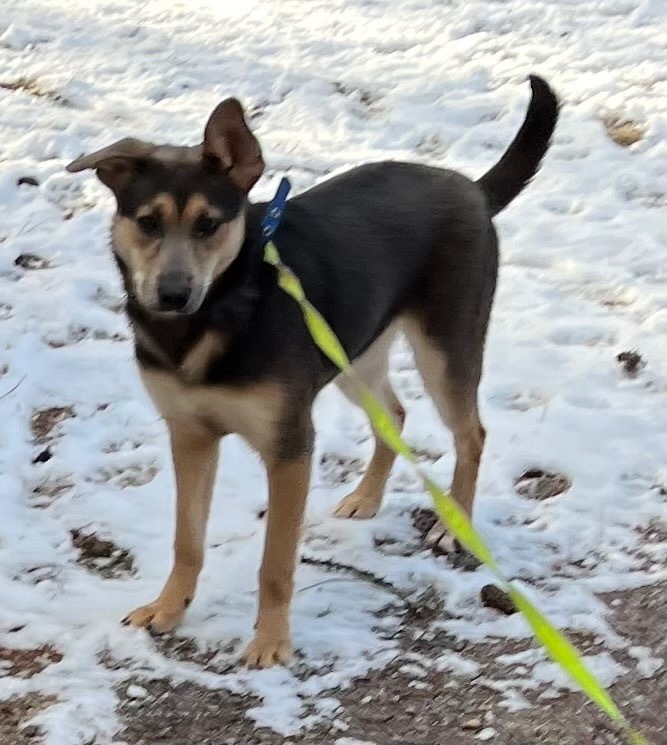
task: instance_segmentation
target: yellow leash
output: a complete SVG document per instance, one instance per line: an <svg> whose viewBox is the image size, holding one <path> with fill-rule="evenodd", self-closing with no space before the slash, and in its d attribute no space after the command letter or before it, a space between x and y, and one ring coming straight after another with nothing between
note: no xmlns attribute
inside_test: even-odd
<svg viewBox="0 0 667 745"><path fill-rule="evenodd" d="M502 589L509 595L517 609L522 613L537 639L555 662L563 668L589 698L619 726L631 745L649 745L643 735L632 728L604 688L588 668L576 648L539 610L515 584L504 576L485 541L475 529L466 514L450 495L439 488L423 470L416 455L403 439L391 416L356 375L344 349L328 323L307 299L297 276L282 261L274 243L269 240L264 247L264 260L276 269L279 287L295 300L300 307L305 322L314 342L322 352L358 389L360 402L379 436L395 453L407 459L421 478L432 497L439 517L457 540L492 571Z"/></svg>

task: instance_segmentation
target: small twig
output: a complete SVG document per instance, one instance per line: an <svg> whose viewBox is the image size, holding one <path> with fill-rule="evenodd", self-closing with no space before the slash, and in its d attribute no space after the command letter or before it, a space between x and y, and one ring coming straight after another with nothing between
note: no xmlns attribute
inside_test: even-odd
<svg viewBox="0 0 667 745"><path fill-rule="evenodd" d="M369 582L392 594L401 600L403 604L410 606L408 595L383 578L378 577L370 572L350 565L345 565L329 559L320 559L308 556L301 556L301 563L317 566L321 566L338 571L346 572L352 574L357 578L363 581Z"/></svg>
<svg viewBox="0 0 667 745"><path fill-rule="evenodd" d="M27 376L27 374L26 374L8 391L0 396L0 400L1 400L7 397L17 390L19 386L23 383Z"/></svg>
<svg viewBox="0 0 667 745"><path fill-rule="evenodd" d="M299 593L319 587L330 583L341 582L352 582L356 579L352 577L333 577L306 586L298 589L296 593Z"/></svg>

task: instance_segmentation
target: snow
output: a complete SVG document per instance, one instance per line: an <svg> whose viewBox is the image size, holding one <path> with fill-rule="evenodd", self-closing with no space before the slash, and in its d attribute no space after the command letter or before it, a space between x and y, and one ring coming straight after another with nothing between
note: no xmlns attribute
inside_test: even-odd
<svg viewBox="0 0 667 745"><path fill-rule="evenodd" d="M441 626L463 639L525 638L529 631L519 615L506 617L480 605L479 590L491 580L485 570L463 572L417 548L409 511L429 501L405 463L396 464L382 512L370 522L337 521L328 514L354 483L339 484L340 463L369 457L368 428L333 389L324 391L316 406L318 449L309 506L303 556L361 569L389 582L397 594L360 578L309 564L298 567L293 638L311 672L299 678L284 668L257 673L231 666L252 630L266 491L261 463L234 437L224 443L201 586L179 634L218 652L219 672L163 655L148 636L117 625L128 610L154 598L169 570L173 487L164 428L137 380L125 319L116 311L121 291L106 245L112 198L95 178L64 173L68 160L127 134L182 145L196 142L209 111L226 95L238 95L248 104L270 168L253 195L267 199L286 172L297 191L362 161L390 158L440 164L477 177L501 155L521 122L528 98L526 74L538 71L553 84L565 103L555 142L537 179L497 221L502 241L502 268L488 344L481 410L489 433L475 518L502 566L561 627L592 632L611 648L632 643L614 634L597 594L665 580L664 543L642 546L645 529L664 519L667 329L667 263L665 259L665 7L651 0L462 2L408 1L398 12L374 0L215 2L5 0L0 25L0 81L34 80L35 91L0 89L0 646L28 648L52 644L64 657L30 679L0 676L0 699L31 690L57 695L59 702L39 716L51 745L112 741L117 726L115 685L125 676L166 677L256 694L262 700L249 716L284 735L336 714L323 695L393 658L401 596L431 588L441 596L450 617ZM410 351L400 345L393 353L393 378L409 413L405 436L411 443L438 456L431 471L446 486L452 476L453 449L413 371ZM77 563L69 532L75 528L95 532L133 554L135 571L106 579ZM518 496L512 483L525 469L537 467L566 475L573 486L560 496L538 502ZM47 463L31 463L47 444L33 445L30 424L36 410L72 406L74 415L56 426ZM601 120L605 115L646 125L645 137L627 149L608 139ZM565 685L557 669L538 657L525 659L531 684ZM637 348L648 363L635 377L625 376L614 359L618 352ZM607 683L624 673L606 651L590 659ZM465 657L448 651L438 662L455 675L475 669ZM44 268L25 269L13 264L21 253L46 261ZM634 644L642 675L656 671L653 659ZM102 656L128 663L116 671L101 663ZM15 185L24 175L38 179L39 187ZM377 549L375 539L391 538L397 543ZM524 705L516 690L507 700Z"/></svg>

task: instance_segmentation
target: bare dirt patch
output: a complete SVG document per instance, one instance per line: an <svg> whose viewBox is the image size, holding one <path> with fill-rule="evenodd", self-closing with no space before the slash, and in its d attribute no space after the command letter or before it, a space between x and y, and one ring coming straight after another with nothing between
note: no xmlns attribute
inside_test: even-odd
<svg viewBox="0 0 667 745"><path fill-rule="evenodd" d="M80 552L76 562L86 567L90 571L105 578L114 578L134 574L134 560L130 551L119 547L111 540L101 538L94 532L86 532L83 528L70 531L73 545Z"/></svg>
<svg viewBox="0 0 667 745"><path fill-rule="evenodd" d="M14 265L23 269L30 270L39 270L51 267L50 262L46 258L30 253L21 253L14 261Z"/></svg>
<svg viewBox="0 0 667 745"><path fill-rule="evenodd" d="M482 679L510 677L514 670L496 660L499 655L516 653L532 648L526 640L470 645L431 627L431 621L443 618L436 606L426 603L422 609L406 609L399 638L401 650L389 667L358 678L345 690L336 689L323 694L338 699L339 705L330 724L284 740L269 729L255 728L246 712L259 703L255 698L187 683L176 685L167 680L132 679L117 689L121 703L118 712L125 728L119 735L129 745L223 745L259 745L282 742L298 745L332 745L343 736L381 745L476 745L483 740L497 745L555 744L562 745L623 745L624 739L581 693L562 692L557 699L539 700L543 687L525 693L531 707L511 712L503 705L503 693L480 683ZM613 655L631 671L612 686L610 692L632 722L655 745L667 743L667 671L664 667L651 677L643 677L631 655L623 650ZM667 608L667 588L664 584L600 596L610 607L610 621L617 631L658 657L665 654L664 621ZM596 639L578 634L575 639L587 652L596 653ZM471 669L452 672L452 665L440 663L442 659L467 660ZM188 645L178 646L178 659L188 659ZM202 653L192 644L194 659ZM141 686L139 698L135 689L130 684Z"/></svg>
<svg viewBox="0 0 667 745"><path fill-rule="evenodd" d="M0 702L0 745L36 745L44 741L39 727L29 724L29 720L47 708L57 700L55 698L36 694L26 694L28 695L14 697Z"/></svg>
<svg viewBox="0 0 667 745"><path fill-rule="evenodd" d="M571 482L565 475L546 471L539 468L533 468L526 471L517 478L515 482L515 487L518 494L526 498L537 500L543 500L557 496L568 490L571 486Z"/></svg>
<svg viewBox="0 0 667 745"><path fill-rule="evenodd" d="M635 350L631 351L625 351L618 354L616 358L617 362L621 365L623 372L629 377L636 377L638 373L646 364L641 355Z"/></svg>
<svg viewBox="0 0 667 745"><path fill-rule="evenodd" d="M60 423L76 415L72 406L66 407L54 407L37 411L32 415L31 425L33 437L36 444L41 444L46 442Z"/></svg>
<svg viewBox="0 0 667 745"><path fill-rule="evenodd" d="M117 690L121 703L117 712L124 723L124 728L118 735L129 745L157 745L163 743L178 743L184 745L221 745L225 743L267 742L274 743L281 740L270 730L270 739L263 739L252 733L252 728L245 716L246 711L259 703L254 697L234 694L224 690L213 690L189 682L175 685L165 680L138 680L120 686ZM136 695L133 685L144 691L148 695L134 699L131 694Z"/></svg>
<svg viewBox="0 0 667 745"><path fill-rule="evenodd" d="M337 485L351 483L362 475L365 465L361 459L355 457L332 453L323 453L320 458L320 465L319 472L322 483L333 485Z"/></svg>
<svg viewBox="0 0 667 745"><path fill-rule="evenodd" d="M45 669L48 665L62 661L62 655L53 647L45 645L34 649L14 649L0 646L0 670L9 675L20 678L29 678Z"/></svg>

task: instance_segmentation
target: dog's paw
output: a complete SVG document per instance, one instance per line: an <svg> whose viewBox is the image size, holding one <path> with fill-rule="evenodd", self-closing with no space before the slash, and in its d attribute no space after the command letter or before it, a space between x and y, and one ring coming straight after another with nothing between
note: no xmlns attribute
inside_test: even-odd
<svg viewBox="0 0 667 745"><path fill-rule="evenodd" d="M149 632L159 634L166 633L172 630L179 624L182 619L189 601L185 600L178 606L174 606L158 600L154 602L136 609L127 615L121 622L123 625L130 626L137 628L146 628Z"/></svg>
<svg viewBox="0 0 667 745"><path fill-rule="evenodd" d="M332 513L333 517L342 518L368 519L375 516L380 506L380 501L357 489L340 501Z"/></svg>
<svg viewBox="0 0 667 745"><path fill-rule="evenodd" d="M243 662L248 666L254 668L266 669L278 664L287 665L291 661L292 655L292 646L289 638L276 638L257 635L248 645L243 654Z"/></svg>

